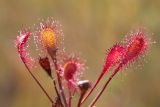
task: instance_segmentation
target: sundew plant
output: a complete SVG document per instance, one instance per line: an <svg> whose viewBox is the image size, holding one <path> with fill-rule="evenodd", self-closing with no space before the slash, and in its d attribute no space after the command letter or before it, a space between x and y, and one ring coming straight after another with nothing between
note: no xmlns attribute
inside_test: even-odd
<svg viewBox="0 0 160 107"><path fill-rule="evenodd" d="M149 47L150 41L147 33L142 29L138 29L132 32L127 34L122 41L116 43L108 50L104 56L104 64L101 71L97 77L96 81L92 84L88 79L82 79L84 73L83 73L86 69L85 60L80 58L80 56L74 53L70 53L66 52L65 47L63 44L64 36L59 23L50 18L45 21L43 21L36 25L36 28L33 30L21 30L18 35L16 39L16 46L19 55L27 70L33 79L38 85L42 91L46 96L50 102L52 107L83 107L83 104L97 87L104 75L109 72L109 68L113 68L110 74L109 78L107 78L105 83L94 98L89 104L88 107L93 107L102 95L104 91L107 87L112 79L114 78L117 73L122 71L123 69L142 56L144 56ZM51 96L46 90L44 86L40 82L34 74L34 67L42 67L45 73L46 72L48 76L53 82L54 89L57 95L53 98ZM28 48L30 47L30 41L33 37L35 45L36 47L37 57L32 57ZM76 93L79 95L79 99L77 101L77 105L72 105L72 99Z"/></svg>

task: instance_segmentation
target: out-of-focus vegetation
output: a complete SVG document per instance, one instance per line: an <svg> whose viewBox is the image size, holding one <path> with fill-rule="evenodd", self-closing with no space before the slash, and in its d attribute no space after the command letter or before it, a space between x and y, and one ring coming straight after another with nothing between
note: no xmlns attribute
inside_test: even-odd
<svg viewBox="0 0 160 107"><path fill-rule="evenodd" d="M117 75L98 102L96 103L97 107L160 107L160 77L160 68L159 64L160 46L160 1L156 0L0 0L0 107L49 107L51 106L48 100L31 78L18 56L17 51L14 47L14 41L18 33L17 33L21 28L31 26L35 23L37 23L39 18L43 18L52 17L58 20L64 26L62 26L65 36L65 46L67 50L72 51L81 52L83 58L87 59L87 65L89 68L85 73L85 78L94 82L102 67L105 54L107 49L112 46L115 42L119 41L132 29L144 25L152 34L152 41L156 40L157 44L152 44L146 57L140 59L143 60L147 60L147 63L144 61L137 63ZM42 70L34 71L35 75L40 79L43 84L50 93L54 92L51 81ZM104 82L108 77L106 76L96 90L85 104L84 107L92 100ZM141 67L134 69L137 65L141 65ZM76 96L74 102L78 99Z"/></svg>

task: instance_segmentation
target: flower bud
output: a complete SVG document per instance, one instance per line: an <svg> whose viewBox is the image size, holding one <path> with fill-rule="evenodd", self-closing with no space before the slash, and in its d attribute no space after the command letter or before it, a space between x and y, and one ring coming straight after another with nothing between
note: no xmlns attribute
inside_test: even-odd
<svg viewBox="0 0 160 107"><path fill-rule="evenodd" d="M91 82L90 84L89 80L81 80L83 81L79 81L78 84L79 89L81 93L86 93L86 92L91 86Z"/></svg>
<svg viewBox="0 0 160 107"><path fill-rule="evenodd" d="M52 78L51 70L50 63L48 57L42 58L40 56L39 62L40 66L45 70L48 75Z"/></svg>

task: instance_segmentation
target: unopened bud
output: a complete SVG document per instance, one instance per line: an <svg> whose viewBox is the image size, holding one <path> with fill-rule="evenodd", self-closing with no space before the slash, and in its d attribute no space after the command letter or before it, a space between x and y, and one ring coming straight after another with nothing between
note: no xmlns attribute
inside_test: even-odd
<svg viewBox="0 0 160 107"><path fill-rule="evenodd" d="M43 58L40 57L39 62L39 63L41 66L52 79L51 69L49 59L47 57Z"/></svg>
<svg viewBox="0 0 160 107"><path fill-rule="evenodd" d="M91 86L91 82L90 84L89 80L83 80L78 82L78 86L79 88L81 93L85 93Z"/></svg>

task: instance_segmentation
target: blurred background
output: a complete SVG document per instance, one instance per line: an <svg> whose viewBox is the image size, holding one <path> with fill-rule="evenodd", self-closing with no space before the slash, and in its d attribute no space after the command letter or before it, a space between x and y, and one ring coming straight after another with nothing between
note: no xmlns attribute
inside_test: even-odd
<svg viewBox="0 0 160 107"><path fill-rule="evenodd" d="M20 59L15 48L14 43L19 30L22 28L32 27L34 23L38 23L38 19L45 19L49 17L52 17L59 21L62 25L63 32L65 36L65 40L64 43L67 51L80 52L82 57L87 60L86 64L88 68L85 73L84 78L89 80L93 83L102 69L104 58L106 51L114 44L121 41L128 32L141 26L146 27L152 35L148 35L152 38L152 42L155 41L158 43L151 45L146 57L142 58L136 63L124 70L116 76L98 102L96 103L96 107L160 107L160 68L159 64L160 58L160 29L160 1L156 0L0 0L0 76L0 107L51 107L50 103L46 97L41 91L37 85L30 76ZM42 83L49 93L53 96L55 95L53 89L52 82L45 73L41 70L37 71L34 71L35 74ZM102 82L82 107L87 107L90 101L92 100L107 78L106 74ZM77 94L73 100L74 104L78 99Z"/></svg>

